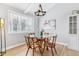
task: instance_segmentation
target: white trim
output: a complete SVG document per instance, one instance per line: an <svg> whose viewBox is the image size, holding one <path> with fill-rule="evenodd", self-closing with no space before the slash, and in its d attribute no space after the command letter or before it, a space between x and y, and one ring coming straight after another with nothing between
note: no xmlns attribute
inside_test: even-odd
<svg viewBox="0 0 79 59"><path fill-rule="evenodd" d="M6 50L14 48L25 44L25 42L24 42L17 44L7 47L6 46ZM64 47L67 47L67 44L65 43L59 42L55 42L60 45L64 45ZM70 47L67 48L74 50L79 51L78 49L74 49ZM3 50L4 50L4 49L3 48Z"/></svg>
<svg viewBox="0 0 79 59"><path fill-rule="evenodd" d="M59 42L55 42L60 45L64 45L64 47L67 47L69 49L76 50L74 51L79 51L79 50L71 47L68 47L69 46L65 43Z"/></svg>
<svg viewBox="0 0 79 59"><path fill-rule="evenodd" d="M60 42L56 42L57 44L67 46L67 44L65 43Z"/></svg>
<svg viewBox="0 0 79 59"><path fill-rule="evenodd" d="M25 42L21 42L23 43L16 44L8 47L6 47L6 51L7 50L20 46L25 44ZM2 51L5 51L5 49L4 47Z"/></svg>
<svg viewBox="0 0 79 59"><path fill-rule="evenodd" d="M6 46L6 50L14 48L25 44L25 42L24 42L17 44L7 47Z"/></svg>
<svg viewBox="0 0 79 59"><path fill-rule="evenodd" d="M25 42L24 42L14 45L7 47L6 46L6 50L7 50L20 46L25 44ZM4 47L2 51L5 51L5 49Z"/></svg>
<svg viewBox="0 0 79 59"><path fill-rule="evenodd" d="M77 49L75 49L77 48L67 47L72 50L79 51L78 47Z"/></svg>

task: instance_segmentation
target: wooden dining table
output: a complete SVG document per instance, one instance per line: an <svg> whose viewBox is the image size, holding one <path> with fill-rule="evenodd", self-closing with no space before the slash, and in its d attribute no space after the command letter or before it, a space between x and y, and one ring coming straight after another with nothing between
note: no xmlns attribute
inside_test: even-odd
<svg viewBox="0 0 79 59"><path fill-rule="evenodd" d="M40 46L39 47L40 54L43 55L43 53L48 42L48 38L35 37L28 37L32 39L33 43L33 47L36 45ZM33 51L33 53L34 53L34 52Z"/></svg>
<svg viewBox="0 0 79 59"><path fill-rule="evenodd" d="M48 42L48 38L37 38L37 42L40 47L39 49L41 54L42 56L43 54L43 53Z"/></svg>

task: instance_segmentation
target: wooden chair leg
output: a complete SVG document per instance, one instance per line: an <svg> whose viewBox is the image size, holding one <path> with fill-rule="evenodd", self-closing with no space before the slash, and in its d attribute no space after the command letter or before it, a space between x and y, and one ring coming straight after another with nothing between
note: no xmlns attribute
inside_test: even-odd
<svg viewBox="0 0 79 59"><path fill-rule="evenodd" d="M33 57L34 55L34 47L33 49Z"/></svg>
<svg viewBox="0 0 79 59"><path fill-rule="evenodd" d="M49 50L47 46L46 49L47 50Z"/></svg>
<svg viewBox="0 0 79 59"><path fill-rule="evenodd" d="M26 53L26 57L27 56L29 49L29 47Z"/></svg>
<svg viewBox="0 0 79 59"><path fill-rule="evenodd" d="M48 46L46 46L46 50L49 50ZM45 44L47 45L49 43L46 42Z"/></svg>
<svg viewBox="0 0 79 59"><path fill-rule="evenodd" d="M57 56L57 52L55 47L54 46L54 50Z"/></svg>
<svg viewBox="0 0 79 59"><path fill-rule="evenodd" d="M42 57L43 54L40 47L39 48L39 50Z"/></svg>
<svg viewBox="0 0 79 59"><path fill-rule="evenodd" d="M53 50L52 46L51 48L52 56L54 56Z"/></svg>
<svg viewBox="0 0 79 59"><path fill-rule="evenodd" d="M42 56L45 50L45 44L42 52Z"/></svg>

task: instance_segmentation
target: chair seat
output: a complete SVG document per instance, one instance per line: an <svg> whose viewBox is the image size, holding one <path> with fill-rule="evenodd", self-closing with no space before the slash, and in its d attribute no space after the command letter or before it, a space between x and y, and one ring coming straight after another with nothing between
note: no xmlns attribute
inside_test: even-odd
<svg viewBox="0 0 79 59"><path fill-rule="evenodd" d="M41 45L33 45L35 46L31 45L28 45L28 48L34 49L37 48L41 48Z"/></svg>
<svg viewBox="0 0 79 59"><path fill-rule="evenodd" d="M53 47L52 48L56 46L56 45L50 42L48 42L47 46L49 47Z"/></svg>

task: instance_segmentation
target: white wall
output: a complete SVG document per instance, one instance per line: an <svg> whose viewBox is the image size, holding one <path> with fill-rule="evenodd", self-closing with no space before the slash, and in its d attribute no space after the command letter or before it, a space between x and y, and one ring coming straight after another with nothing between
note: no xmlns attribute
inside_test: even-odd
<svg viewBox="0 0 79 59"><path fill-rule="evenodd" d="M56 19L56 32L58 36L58 40L56 41L69 45L67 46L73 49L75 48L75 50L79 50L79 40L72 39L71 37L71 39L69 38L68 29L69 31L68 26L68 18L70 14L71 16L72 10L79 9L79 4L75 3L76 4L70 4L66 3L68 4L57 4L53 7L52 7L50 11L47 12L45 16L43 16L40 20L40 30L42 25L44 21L45 20ZM21 33L15 34L8 34L8 11L9 9L20 12L22 13L23 12L14 8L10 7L0 4L0 17L5 19L6 21L6 35L7 47L18 44L22 42L24 42L24 37L25 33L21 34L23 33L19 34Z"/></svg>
<svg viewBox="0 0 79 59"><path fill-rule="evenodd" d="M0 4L0 17L5 19L5 25L6 37L6 43L7 47L10 47L17 44L24 42L25 39L24 38L25 33L21 33L13 34L8 33L8 10L14 10L14 11L22 13L23 12L14 8L12 8L8 6L6 6L2 4Z"/></svg>
<svg viewBox="0 0 79 59"><path fill-rule="evenodd" d="M69 36L68 31L69 33L69 29L68 26L69 28L68 23L69 19L67 18L72 14L72 10L74 10L78 9L79 11L79 4L75 3L69 3L71 4L65 3L60 3L56 4L53 8L50 8L52 9L48 12L47 13L44 17L43 16L40 22L40 29L44 21L45 20L56 19L56 32L58 36L58 40L56 41L69 45L67 46L73 49L78 50L79 50L79 40L75 39L70 39Z"/></svg>

